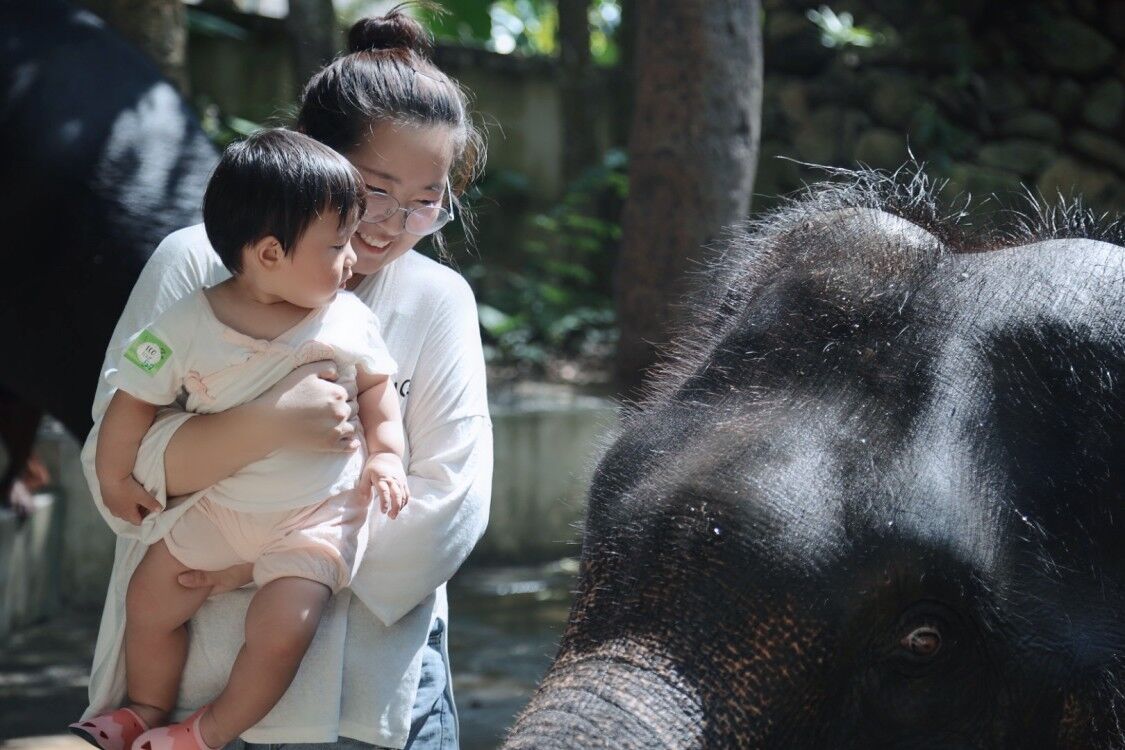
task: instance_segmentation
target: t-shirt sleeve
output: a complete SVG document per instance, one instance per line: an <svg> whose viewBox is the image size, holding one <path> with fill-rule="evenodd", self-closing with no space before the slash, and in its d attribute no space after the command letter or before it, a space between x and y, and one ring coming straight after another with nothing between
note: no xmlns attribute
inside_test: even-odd
<svg viewBox="0 0 1125 750"><path fill-rule="evenodd" d="M407 470L411 499L407 511L374 532L352 588L383 623L389 625L403 616L458 570L484 532L488 520L492 473L492 434L487 402L485 369L474 297L467 284L458 277L425 332L404 418L409 457Z"/></svg>
<svg viewBox="0 0 1125 750"><path fill-rule="evenodd" d="M174 307L156 321L132 336L120 356L115 368L105 374L110 385L148 403L159 406L171 404L179 395L183 380L184 362L188 342L175 332L178 326L170 325L169 314L177 311Z"/></svg>
<svg viewBox="0 0 1125 750"><path fill-rule="evenodd" d="M95 424L99 423L115 389L107 377L110 370L115 369L126 347L134 335L178 301L207 284L216 282L215 271L222 266L207 241L201 225L174 232L160 243L141 272L118 321L108 345L92 407L92 416Z"/></svg>

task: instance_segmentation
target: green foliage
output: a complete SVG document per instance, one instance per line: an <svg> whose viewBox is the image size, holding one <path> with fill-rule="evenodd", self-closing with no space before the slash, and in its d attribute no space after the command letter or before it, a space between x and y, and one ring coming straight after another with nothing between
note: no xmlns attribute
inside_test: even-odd
<svg viewBox="0 0 1125 750"><path fill-rule="evenodd" d="M484 43L490 38L492 26L488 4L479 0L442 0L441 7L446 12L437 12L424 8L419 11L418 17L436 37L457 40L464 43Z"/></svg>
<svg viewBox="0 0 1125 750"><path fill-rule="evenodd" d="M491 4L490 13L492 23L489 47L495 51L503 53L518 51L526 54L555 55L557 50L558 15L556 3L551 0L496 0Z"/></svg>
<svg viewBox="0 0 1125 750"><path fill-rule="evenodd" d="M496 52L552 56L558 53L558 20L557 3L553 0L493 0L487 3L480 0L440 0L445 13L422 9L418 13L419 18L437 38L455 40L461 43L482 45ZM599 64L614 65L618 58L618 49L615 38L621 15L619 0L591 0L589 11L591 56Z"/></svg>
<svg viewBox="0 0 1125 750"><path fill-rule="evenodd" d="M621 8L619 0L595 0L591 4L590 11L591 33L591 54L594 61L600 65L611 66L617 64L619 57L619 48L617 42L616 34L621 22Z"/></svg>
<svg viewBox="0 0 1125 750"><path fill-rule="evenodd" d="M200 96L195 99L194 106L199 115L202 128L211 141L220 149L225 149L230 143L244 138L263 127L261 124L223 113L215 103L206 97Z"/></svg>
<svg viewBox="0 0 1125 750"><path fill-rule="evenodd" d="M844 48L848 46L865 47L872 47L885 41L884 35L875 32L867 28L855 26L853 16L849 13L845 12L837 14L829 7L823 5L818 9L809 9L805 16L821 30L821 41L824 46L832 48Z"/></svg>
<svg viewBox="0 0 1125 750"><path fill-rule="evenodd" d="M624 152L612 151L601 164L589 170L571 185L562 199L548 209L525 214L515 233L521 238L507 264L484 261L463 269L476 290L487 358L493 363L540 370L552 359L607 358L616 339L612 292L612 277L621 237L618 219L627 189ZM474 202L506 201L527 182L517 175L499 173L484 181ZM482 218L482 234L489 230L486 216Z"/></svg>

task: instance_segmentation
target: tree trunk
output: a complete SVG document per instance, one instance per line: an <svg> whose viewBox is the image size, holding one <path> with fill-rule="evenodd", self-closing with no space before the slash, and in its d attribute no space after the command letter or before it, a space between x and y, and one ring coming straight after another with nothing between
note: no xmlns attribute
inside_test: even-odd
<svg viewBox="0 0 1125 750"><path fill-rule="evenodd" d="M599 159L593 114L596 107L593 68L590 49L589 0L558 0L558 35L561 69L561 93L563 109L563 173L568 184Z"/></svg>
<svg viewBox="0 0 1125 750"><path fill-rule="evenodd" d="M620 0L621 16L620 24L616 32L618 53L618 60L609 77L611 122L610 142L613 146L623 148L627 146L633 109L633 101L636 85L635 55L637 3L633 0Z"/></svg>
<svg viewBox="0 0 1125 750"><path fill-rule="evenodd" d="M112 27L154 61L160 69L186 96L189 92L189 86L186 61L187 55L187 28L186 11L182 0L82 0L81 4L98 14Z"/></svg>
<svg viewBox="0 0 1125 750"><path fill-rule="evenodd" d="M621 337L617 357L618 382L632 396L655 359L655 348L668 341L675 323L675 312L687 288L685 275L707 257L706 245L717 238L723 228L747 217L758 153L762 81L762 51L759 0L661 0L638 12L635 64L637 86L630 134L629 195L623 215L623 245L617 272L617 306Z"/></svg>
<svg viewBox="0 0 1125 750"><path fill-rule="evenodd" d="M340 52L342 39L332 0L289 0L289 11L286 21L286 27L291 39L295 55L295 73L302 88L308 79L324 65L330 61Z"/></svg>

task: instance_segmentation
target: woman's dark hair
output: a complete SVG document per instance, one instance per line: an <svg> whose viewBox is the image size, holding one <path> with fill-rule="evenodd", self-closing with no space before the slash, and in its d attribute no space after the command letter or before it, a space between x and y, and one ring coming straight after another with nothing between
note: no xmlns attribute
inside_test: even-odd
<svg viewBox="0 0 1125 750"><path fill-rule="evenodd" d="M207 236L226 267L237 275L242 269L243 250L246 246L268 236L276 237L287 256L310 224L323 213L336 212L340 229L360 219L365 201L365 186L359 173L343 156L318 141L295 131L278 128L261 130L227 148L209 181L203 201L203 216Z"/></svg>
<svg viewBox="0 0 1125 750"><path fill-rule="evenodd" d="M429 59L430 39L420 24L403 11L407 7L426 3L402 3L383 16L362 19L353 25L348 36L348 53L336 59L312 77L303 91L296 126L298 130L345 154L363 143L375 123L386 121L425 127L440 125L450 128L453 138L454 156L450 177L455 197L464 191L482 167L485 154L483 137L472 121L468 96L460 86L436 67Z"/></svg>

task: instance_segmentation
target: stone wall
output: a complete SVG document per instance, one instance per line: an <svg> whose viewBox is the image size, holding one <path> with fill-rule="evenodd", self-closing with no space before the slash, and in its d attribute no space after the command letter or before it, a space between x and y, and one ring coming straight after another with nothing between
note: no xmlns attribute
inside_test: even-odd
<svg viewBox="0 0 1125 750"><path fill-rule="evenodd" d="M1125 3L1088 0L1034 0L1024 3L990 3L985 0L849 0L829 3L835 13L851 12L857 25L882 34L886 41L871 48L825 46L806 12L814 4L789 0L764 0L765 70L762 147L754 210L771 206L774 194L790 192L821 175L778 156L825 165L854 166L856 162L892 169L904 161L908 148L934 175L949 180L946 194L1008 194L1024 185L1052 200L1058 191L1079 193L1098 211L1125 212Z"/></svg>

